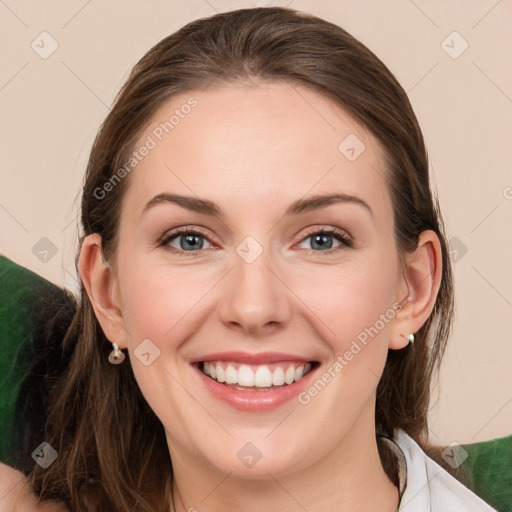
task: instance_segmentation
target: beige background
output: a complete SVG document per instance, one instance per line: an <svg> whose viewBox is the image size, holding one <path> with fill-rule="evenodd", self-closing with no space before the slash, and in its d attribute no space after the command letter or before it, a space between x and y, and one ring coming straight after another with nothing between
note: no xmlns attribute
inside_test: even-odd
<svg viewBox="0 0 512 512"><path fill-rule="evenodd" d="M430 153L433 173L454 251L458 306L455 328L440 380L441 393L431 416L432 440L440 443L477 441L512 434L512 271L512 170L512 67L510 63L512 4L507 0L457 1L396 0L389 2L287 0L271 2L220 0L160 1L128 1L72 0L47 2L0 0L0 23L2 62L0 78L1 132L0 136L2 184L0 192L1 252L52 281L76 289L74 266L77 232L77 197L92 139L130 68L154 43L192 19L228 9L264 5L285 5L316 14L344 27L373 50L396 75L410 97L424 131ZM44 263L36 255L42 237L47 237L58 251ZM45 59L38 54L51 49L52 37L58 44L56 51Z"/></svg>

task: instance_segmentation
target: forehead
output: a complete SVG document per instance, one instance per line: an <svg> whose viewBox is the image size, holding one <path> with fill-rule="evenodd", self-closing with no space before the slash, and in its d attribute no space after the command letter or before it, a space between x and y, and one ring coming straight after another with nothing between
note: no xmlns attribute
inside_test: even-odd
<svg viewBox="0 0 512 512"><path fill-rule="evenodd" d="M130 175L130 184L125 200L131 211L141 211L151 198L162 192L171 192L208 198L221 205L228 214L239 215L241 207L244 211L261 212L262 205L269 211L302 197L319 193L341 192L361 196L377 208L390 209L389 196L384 178L385 169L382 149L375 137L332 101L306 88L282 82L265 82L256 84L234 84L176 95L162 104L141 134L134 149L149 147Z"/></svg>

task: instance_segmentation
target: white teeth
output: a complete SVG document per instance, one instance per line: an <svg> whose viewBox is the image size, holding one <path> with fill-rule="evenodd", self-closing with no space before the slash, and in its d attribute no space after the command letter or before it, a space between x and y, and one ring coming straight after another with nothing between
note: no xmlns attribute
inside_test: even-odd
<svg viewBox="0 0 512 512"><path fill-rule="evenodd" d="M238 370L238 383L240 386L253 387L255 384L255 375L253 371L249 366L245 365L241 365Z"/></svg>
<svg viewBox="0 0 512 512"><path fill-rule="evenodd" d="M225 372L223 368L220 363L217 363L216 366L216 380L219 382L223 383L226 381L226 377Z"/></svg>
<svg viewBox="0 0 512 512"><path fill-rule="evenodd" d="M273 378L271 373L267 366L261 366L257 368L257 369L254 375L254 385L257 387L268 387L272 386L273 382Z"/></svg>
<svg viewBox="0 0 512 512"><path fill-rule="evenodd" d="M276 386L279 386L284 384L285 380L285 375L283 370L281 367L277 367L274 371L272 375L272 384Z"/></svg>
<svg viewBox="0 0 512 512"><path fill-rule="evenodd" d="M227 384L237 384L238 382L238 373L236 369L231 365L229 365L226 369L225 375Z"/></svg>
<svg viewBox="0 0 512 512"><path fill-rule="evenodd" d="M202 369L204 374L221 383L234 384L245 387L269 388L273 386L282 386L285 384L289 385L300 380L310 371L312 366L308 363L297 366L290 364L285 372L282 366L276 366L272 372L267 365L258 366L255 368L245 364L240 365L237 370L236 364L229 364L218 362L204 362Z"/></svg>
<svg viewBox="0 0 512 512"><path fill-rule="evenodd" d="M304 365L301 365L295 369L294 376L294 380L297 381L301 379L303 377L304 373Z"/></svg>
<svg viewBox="0 0 512 512"><path fill-rule="evenodd" d="M294 382L295 372L294 367L292 366L290 366L285 373L284 378L284 380L286 384L291 384Z"/></svg>

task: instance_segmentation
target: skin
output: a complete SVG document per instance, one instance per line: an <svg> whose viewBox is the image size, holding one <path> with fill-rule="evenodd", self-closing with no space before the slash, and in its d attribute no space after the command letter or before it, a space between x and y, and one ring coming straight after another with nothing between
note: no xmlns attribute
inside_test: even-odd
<svg viewBox="0 0 512 512"><path fill-rule="evenodd" d="M0 512L65 512L68 510L64 505L54 502L50 502L38 503L37 498L30 488L29 483L24 474L0 462Z"/></svg>
<svg viewBox="0 0 512 512"><path fill-rule="evenodd" d="M162 105L136 143L138 148L157 125L194 95L198 104L132 171L122 206L118 248L108 265L101 258L101 238L95 234L84 239L79 270L107 338L129 352L134 374L146 399L164 425L175 472L174 486L176 511L261 510L299 511L342 510L395 512L399 494L380 465L374 429L375 392L389 348L400 349L407 345L407 335L420 330L433 308L441 277L441 251L438 237L431 231L422 232L416 251L406 255L406 266L401 268L393 236L392 202L384 178L386 171L380 143L339 107L311 90L282 83L257 82L250 84L235 84L177 95ZM236 350L250 352L279 351L298 355L320 362L319 378L365 328L373 325L395 303L403 303L403 307L307 406L293 400L268 413L240 412L215 399L202 388L189 360L209 353ZM194 196L214 201L224 212L222 219L191 211L166 202L142 211L155 195L166 192ZM300 198L335 192L356 196L368 204L372 212L351 201L308 212L284 217L286 207ZM179 236L163 247L156 241L170 230L187 225L202 230L204 248L181 255L171 252L180 246ZM331 254L313 245L312 228L337 228L352 237L353 247L343 246L333 237ZM250 265L236 253L236 247L249 235L261 245L263 253ZM337 148L349 134L355 134L367 147L352 163ZM147 337L160 349L160 356L147 367L132 352ZM250 468L241 463L236 453L249 441L261 451L261 459Z"/></svg>

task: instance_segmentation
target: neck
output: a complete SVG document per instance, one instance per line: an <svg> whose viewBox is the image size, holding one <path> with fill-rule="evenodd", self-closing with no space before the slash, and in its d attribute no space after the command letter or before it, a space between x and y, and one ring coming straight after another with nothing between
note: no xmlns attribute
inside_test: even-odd
<svg viewBox="0 0 512 512"><path fill-rule="evenodd" d="M215 467L188 456L182 450L171 449L174 472L173 492L175 512L217 512L221 510L242 510L252 512L271 509L283 512L296 512L300 511L317 512L328 510L363 512L379 510L383 512L395 512L398 505L398 490L387 476L380 461L373 421L361 416L359 420L334 448L316 463L295 472L291 471L283 475L273 475L267 471L265 477L254 479L237 477L234 473L220 473Z"/></svg>

